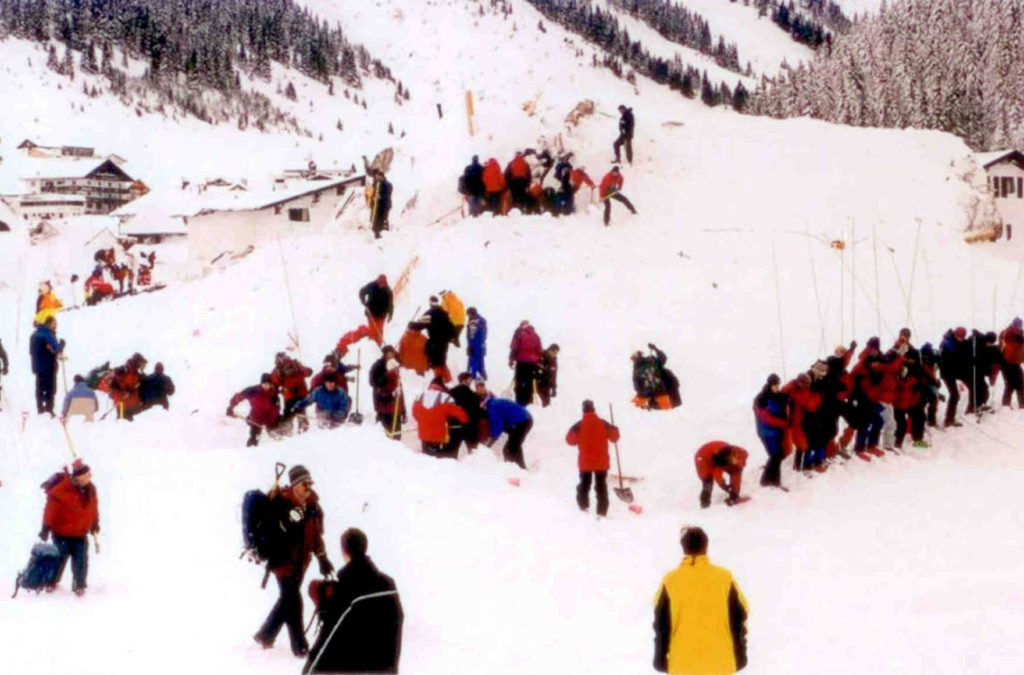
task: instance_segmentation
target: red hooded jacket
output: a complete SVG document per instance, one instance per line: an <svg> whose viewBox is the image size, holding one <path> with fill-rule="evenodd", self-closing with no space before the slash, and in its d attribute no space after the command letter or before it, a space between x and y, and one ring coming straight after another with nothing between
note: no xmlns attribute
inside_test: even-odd
<svg viewBox="0 0 1024 675"><path fill-rule="evenodd" d="M443 444L449 442L449 419L454 418L463 423L468 423L469 419L466 413L457 405L446 391L432 386L414 401L412 410L413 416L418 424L418 434L421 442L432 444Z"/></svg>
<svg viewBox="0 0 1024 675"><path fill-rule="evenodd" d="M623 185L623 179L621 173L617 174L613 171L609 171L602 179L599 192L602 199L606 198L611 194L620 190Z"/></svg>
<svg viewBox="0 0 1024 675"><path fill-rule="evenodd" d="M66 476L53 487L48 490L43 520L44 526L50 529L53 534L58 536L80 538L98 528L98 499L95 487L91 483L81 490L74 485L70 476Z"/></svg>
<svg viewBox="0 0 1024 675"><path fill-rule="evenodd" d="M747 460L748 454L746 450L722 441L712 441L700 447L695 455L695 463L698 477L703 481L712 478L724 489L729 489L724 480L724 475L729 474L732 480L733 489L739 492L741 476ZM730 461L727 466L714 466L714 455L731 448L735 451L736 459Z"/></svg>
<svg viewBox="0 0 1024 675"><path fill-rule="evenodd" d="M536 364L540 362L543 353L543 349L540 338L532 326L528 324L517 329L513 336L510 347L510 360L517 362L524 362Z"/></svg>
<svg viewBox="0 0 1024 675"><path fill-rule="evenodd" d="M597 416L596 412L585 412L581 420L571 427L566 436L567 445L579 447L578 467L580 471L593 472L608 471L610 465L608 447L609 441L617 442L620 436L618 428Z"/></svg>
<svg viewBox="0 0 1024 675"><path fill-rule="evenodd" d="M484 167L482 174L482 178L485 188L488 193L498 193L503 192L506 188L506 183L504 175L496 159L492 158L487 161Z"/></svg>

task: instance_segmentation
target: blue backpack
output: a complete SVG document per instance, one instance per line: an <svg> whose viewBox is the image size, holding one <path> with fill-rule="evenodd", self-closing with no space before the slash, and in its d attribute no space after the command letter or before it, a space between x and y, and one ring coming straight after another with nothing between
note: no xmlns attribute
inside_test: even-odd
<svg viewBox="0 0 1024 675"><path fill-rule="evenodd" d="M61 566L61 556L57 547L51 543L36 543L32 548L29 562L25 569L18 574L14 593L11 598L15 598L20 588L38 592L55 583L60 572Z"/></svg>

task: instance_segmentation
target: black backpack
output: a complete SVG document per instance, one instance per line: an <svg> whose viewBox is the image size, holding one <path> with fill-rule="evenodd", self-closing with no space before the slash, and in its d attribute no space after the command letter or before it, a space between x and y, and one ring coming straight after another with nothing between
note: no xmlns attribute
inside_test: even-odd
<svg viewBox="0 0 1024 675"><path fill-rule="evenodd" d="M15 598L20 588L38 592L55 583L61 567L61 556L59 550L53 543L35 543L32 548L29 561L25 569L17 575L15 591L11 598Z"/></svg>
<svg viewBox="0 0 1024 675"><path fill-rule="evenodd" d="M274 500L261 490L254 489L246 492L243 497L241 508L242 535L244 548L242 556L248 553L251 560L259 563L279 560L287 549L287 530L284 520L287 516L281 512ZM277 462L275 471L276 475L275 487L284 473L285 465Z"/></svg>

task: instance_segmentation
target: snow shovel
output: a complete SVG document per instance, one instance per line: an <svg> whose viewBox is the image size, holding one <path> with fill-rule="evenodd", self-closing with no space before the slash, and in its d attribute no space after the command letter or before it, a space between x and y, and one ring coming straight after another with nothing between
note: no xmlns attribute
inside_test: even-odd
<svg viewBox="0 0 1024 675"><path fill-rule="evenodd" d="M349 420L352 424L361 425L363 421L363 417L359 410L360 389L361 377L361 351L357 349L357 365L356 388L356 410L349 416Z"/></svg>
<svg viewBox="0 0 1024 675"><path fill-rule="evenodd" d="M617 468L618 474L619 486L613 488L614 492L618 498L627 504L631 504L634 500L634 496L632 492L631 488L624 487L622 475L618 444L617 441L613 443L615 451ZM609 404L610 422L614 427L614 415L611 402Z"/></svg>

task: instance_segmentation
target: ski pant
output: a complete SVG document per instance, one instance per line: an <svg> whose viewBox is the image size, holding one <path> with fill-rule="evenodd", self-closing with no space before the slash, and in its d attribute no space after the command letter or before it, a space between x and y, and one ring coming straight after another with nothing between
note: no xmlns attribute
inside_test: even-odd
<svg viewBox="0 0 1024 675"><path fill-rule="evenodd" d="M88 557L88 542L86 537L66 537L54 535L53 541L61 556L58 573L53 585L59 584L61 578L68 559L70 556L73 579L72 589L76 591L83 590L87 587Z"/></svg>
<svg viewBox="0 0 1024 675"><path fill-rule="evenodd" d="M452 424L449 429L449 442L444 449L448 452L450 457L457 458L460 447L464 442L470 454L477 447L479 439L479 427L472 418L468 424Z"/></svg>
<svg viewBox="0 0 1024 675"><path fill-rule="evenodd" d="M38 372L36 375L36 394L37 411L40 415L45 412L53 413L55 393L56 393L56 370L48 372Z"/></svg>
<svg viewBox="0 0 1024 675"><path fill-rule="evenodd" d="M611 200L615 200L625 205L629 209L632 214L636 215L636 210L630 201L620 193L615 192L604 198L604 216L603 220L606 227L610 224L611 206Z"/></svg>
<svg viewBox="0 0 1024 675"><path fill-rule="evenodd" d="M976 409L986 405L989 399L990 392L987 379L983 374L975 373L975 380L973 390L969 385L968 398L968 405L965 412L968 413L976 412Z"/></svg>
<svg viewBox="0 0 1024 675"><path fill-rule="evenodd" d="M868 401L864 401L861 406L862 410L856 434L855 450L860 453L867 447L877 448L883 423L881 404Z"/></svg>
<svg viewBox="0 0 1024 675"><path fill-rule="evenodd" d="M474 351L470 351L468 355L468 371L473 378L486 380L487 378L484 360L485 352L482 350L478 352Z"/></svg>
<svg viewBox="0 0 1024 675"><path fill-rule="evenodd" d="M526 436L532 428L532 419L529 419L516 425L507 430L507 439L503 449L503 455L504 461L515 463L525 470L526 468L522 444Z"/></svg>
<svg viewBox="0 0 1024 675"><path fill-rule="evenodd" d="M515 365L515 399L518 404L525 406L532 403L534 384L537 373L537 365L529 362L517 362Z"/></svg>
<svg viewBox="0 0 1024 675"><path fill-rule="evenodd" d="M808 450L804 453L803 464L802 468L806 470L811 469L822 464L825 459L827 440L822 440L819 442L813 442L809 444Z"/></svg>
<svg viewBox="0 0 1024 675"><path fill-rule="evenodd" d="M882 427L881 432L883 447L887 449L893 448L895 443L896 422L894 415L894 406L890 403L881 403L881 409Z"/></svg>
<svg viewBox="0 0 1024 675"><path fill-rule="evenodd" d="M302 580L302 575L278 578L280 594L276 603L262 626L256 635L263 643L272 644L283 626L287 626L293 653L299 654L308 650L308 644L305 637L303 626L303 603L300 591Z"/></svg>
<svg viewBox="0 0 1024 675"><path fill-rule="evenodd" d="M390 208L391 207L383 208L378 207L373 214L372 225L372 230L376 238L380 238L380 232L388 228L388 219Z"/></svg>
<svg viewBox="0 0 1024 675"><path fill-rule="evenodd" d="M916 407L908 409L895 409L896 431L895 447L902 448L905 436L909 428L912 440L916 442L923 440L926 415L926 410L923 404Z"/></svg>
<svg viewBox="0 0 1024 675"><path fill-rule="evenodd" d="M483 209L484 196L468 195L466 199L470 216L475 217L479 216Z"/></svg>
<svg viewBox="0 0 1024 675"><path fill-rule="evenodd" d="M580 481L576 489L577 504L582 511L587 511L589 507L589 495L592 478L593 479L596 499L596 512L599 517L607 514L609 503L607 480L607 471L579 471Z"/></svg>
<svg viewBox="0 0 1024 675"><path fill-rule="evenodd" d="M1011 405L1011 399L1015 392L1017 398L1018 408L1024 408L1024 373L1020 364L1004 363L1002 365L1002 370L1004 381L1004 390L1002 398L1002 405L1008 407Z"/></svg>
<svg viewBox="0 0 1024 675"><path fill-rule="evenodd" d="M936 426L936 420L938 404L938 390L929 385L925 390L922 397L922 404L926 417L927 423L932 426Z"/></svg>
<svg viewBox="0 0 1024 675"><path fill-rule="evenodd" d="M627 162L630 164L632 163L632 134L621 133L614 142L613 147L616 162L621 162L620 149L623 145L625 146Z"/></svg>
<svg viewBox="0 0 1024 675"><path fill-rule="evenodd" d="M527 192L530 182L530 178L512 178L507 181L509 191L512 199L513 205L518 206L524 210L530 207L532 199Z"/></svg>
<svg viewBox="0 0 1024 675"><path fill-rule="evenodd" d="M768 460L761 477L760 484L764 486L779 486L781 483L781 465L784 458L783 441L783 435L780 430L780 433L772 434L759 435L768 455Z"/></svg>

